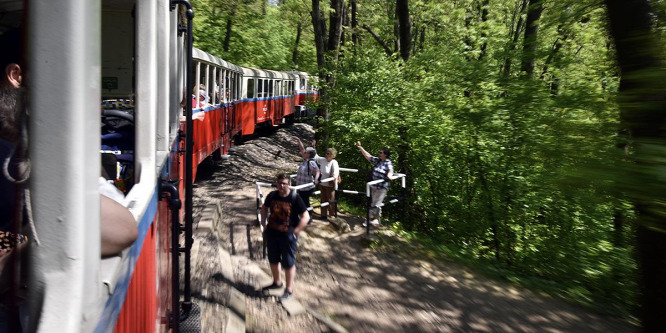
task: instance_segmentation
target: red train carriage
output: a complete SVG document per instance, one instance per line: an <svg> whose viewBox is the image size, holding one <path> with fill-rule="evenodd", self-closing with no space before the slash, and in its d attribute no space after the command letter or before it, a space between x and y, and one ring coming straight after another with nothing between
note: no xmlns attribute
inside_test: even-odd
<svg viewBox="0 0 666 333"><path fill-rule="evenodd" d="M312 117L314 116L313 112L310 112L307 105L318 101L317 80L317 76L310 76L307 72L291 71L290 74L296 76L296 86L294 91L295 95L296 113L296 117Z"/></svg>
<svg viewBox="0 0 666 333"><path fill-rule="evenodd" d="M237 116L236 107L239 95L238 88L242 79L242 68L213 56L198 49L194 48L193 53L194 66L192 75L196 78L192 89L194 138L193 159L193 174L196 175L196 166L207 157L213 154L223 155L227 154L232 144L232 139L240 130L236 120ZM180 129L185 131L184 121Z"/></svg>
<svg viewBox="0 0 666 333"><path fill-rule="evenodd" d="M186 0L70 0L52 1L30 0L0 0L1 34L9 27L22 26L26 42L25 62L29 69L30 134L32 165L30 185L35 226L41 243L31 242L29 268L34 284L30 301L40 316L29 318L38 332L159 332L178 331L181 311L193 308L187 291L180 295L178 257L185 256L187 277L191 236L191 188L197 165L211 154L227 155L235 137L254 133L256 125L278 125L294 118L296 109L304 102L295 96L317 96L306 74L242 68L191 47L191 8ZM100 139L103 130L119 141L105 147L121 160L116 174L111 176L124 186L120 201L137 220L138 237L131 247L109 258L100 259ZM104 121L114 116L126 122L120 132L117 127L105 128L100 121L100 100L105 101ZM300 89L304 77L306 90Z"/></svg>
<svg viewBox="0 0 666 333"><path fill-rule="evenodd" d="M243 67L244 74L242 84L240 107L241 119L241 129L242 135L248 135L253 134L257 126L269 126L282 124L288 119L293 119L295 101L294 97L295 75L285 72L247 68Z"/></svg>

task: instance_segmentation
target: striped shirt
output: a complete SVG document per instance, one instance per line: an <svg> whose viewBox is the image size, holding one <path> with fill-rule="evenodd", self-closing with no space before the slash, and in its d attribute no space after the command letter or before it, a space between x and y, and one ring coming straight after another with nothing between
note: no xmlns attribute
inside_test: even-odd
<svg viewBox="0 0 666 333"><path fill-rule="evenodd" d="M316 172L319 168L316 163L314 159L306 160L298 167L296 181L298 186L300 185L314 182L314 176ZM298 191L306 191L310 190L310 188L305 188ZM309 168L308 166L309 163Z"/></svg>
<svg viewBox="0 0 666 333"><path fill-rule="evenodd" d="M376 184L372 186L378 189L388 189L390 184L389 180L386 180L388 175L389 171L393 172L393 166L392 162L388 159L384 161L377 157L371 155L370 162L375 164L372 170L372 180L384 179L386 181Z"/></svg>

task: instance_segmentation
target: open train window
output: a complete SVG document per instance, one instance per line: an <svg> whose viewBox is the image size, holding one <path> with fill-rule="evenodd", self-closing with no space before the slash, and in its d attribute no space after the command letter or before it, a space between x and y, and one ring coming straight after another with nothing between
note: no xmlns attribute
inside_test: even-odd
<svg viewBox="0 0 666 333"><path fill-rule="evenodd" d="M102 103L101 152L114 154L117 160L115 169L109 166L109 170L116 170L115 174L106 175L122 192L127 193L135 183L134 174L135 133L134 128L135 104L135 66L134 62L135 54L134 42L135 38L134 28L135 24L133 12L134 4L134 1L115 2L111 5L105 3L102 16L101 88Z"/></svg>
<svg viewBox="0 0 666 333"><path fill-rule="evenodd" d="M258 89L257 98L261 98L264 97L264 86L263 84L264 80L262 79L258 79Z"/></svg>
<svg viewBox="0 0 666 333"><path fill-rule="evenodd" d="M254 79L248 79L247 84L247 98L251 99L254 98L254 93L255 95L254 88Z"/></svg>
<svg viewBox="0 0 666 333"><path fill-rule="evenodd" d="M264 87L265 97L268 97L268 94L267 93L269 89L269 80L263 80L264 82Z"/></svg>

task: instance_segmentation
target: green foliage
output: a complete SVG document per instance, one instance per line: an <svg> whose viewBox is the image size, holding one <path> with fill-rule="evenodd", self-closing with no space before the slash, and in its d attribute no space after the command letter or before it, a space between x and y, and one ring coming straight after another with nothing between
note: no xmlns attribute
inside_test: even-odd
<svg viewBox="0 0 666 333"><path fill-rule="evenodd" d="M519 11L521 1L489 0L484 19L480 0L467 1L410 0L410 12L417 41L408 63L387 56L382 47L364 30L359 28L360 45L352 45L348 37L339 61L329 68L335 84L327 89L330 119L319 119L320 145L336 147L341 167L360 169L358 176L344 176L344 189L365 190L365 175L371 167L354 146L358 139L373 156L384 146L389 147L397 170L408 173L407 205L385 208L386 218L430 247L432 254L443 253L498 276L591 306L609 305L599 310L628 317L635 307L636 293L632 207L615 185L619 179L605 176L622 158L623 151L617 149L619 110L616 100L619 79L606 26L605 12L596 1L546 1L539 25L534 78L528 79L519 71L522 53L522 35L514 42L514 30L524 31L524 26L516 26L525 13ZM287 0L262 12L259 1L239 1L233 23L230 52L222 52L222 43L233 2L193 1L198 10L195 22L197 46L236 64L275 69L297 69L315 73L316 67L309 0ZM358 2L359 26L368 25L391 48L395 47L395 1L373 0ZM655 30L664 35L664 0L650 2L655 9ZM303 27L296 65L291 59L298 23ZM365 196L342 198L348 205L365 206ZM389 194L399 194L400 186L394 181Z"/></svg>
<svg viewBox="0 0 666 333"><path fill-rule="evenodd" d="M519 64L520 48L507 52L510 25L508 21L514 3L496 2L490 5L488 21L472 20L466 24L466 16L474 14L473 8L447 8L445 16L432 17L416 12L417 20L437 20L439 24L427 27L437 31L437 35L430 35L425 48L405 64L386 57L380 48L366 47L341 60L336 75L336 87L330 92L332 116L321 125L330 139L324 144L338 148L338 161L345 167L368 170L370 166L353 145L359 139L372 155L384 145L401 154L392 157L397 169L408 170L411 183L405 217L400 209L385 208L389 217L404 228L415 230L457 252L459 257L496 267L505 276L519 282L538 286L553 285L548 291L584 304L611 304L604 311L626 316L633 311L636 286L634 282L636 266L632 256L631 211L620 194L611 189L612 179L599 178L598 171L613 167L620 154L615 147L619 114L615 100L618 78L608 48L603 12L596 7L574 3L553 5L544 12L538 54L536 80L525 80L514 68L509 77L502 76L500 70L508 57ZM364 189L364 176L345 178L345 188ZM441 8L452 5L424 1L416 5L425 8ZM622 228L614 228L614 217L625 217ZM487 54L479 60L483 43ZM392 185L393 195L401 189ZM554 48L556 41L562 42L558 50Z"/></svg>
<svg viewBox="0 0 666 333"><path fill-rule="evenodd" d="M195 46L205 51L238 65L278 70L300 70L310 72L316 72L315 52L312 43L312 28L309 22L309 16L303 12L303 2L299 0L286 1L279 6L266 5L266 14L262 14L262 1L251 1L229 0L224 2L207 0L194 0L192 3L195 9L194 30ZM298 48L297 64L292 63L292 54L295 47L298 23L301 23L302 31ZM227 33L228 22L232 22L228 53L224 51L224 40Z"/></svg>

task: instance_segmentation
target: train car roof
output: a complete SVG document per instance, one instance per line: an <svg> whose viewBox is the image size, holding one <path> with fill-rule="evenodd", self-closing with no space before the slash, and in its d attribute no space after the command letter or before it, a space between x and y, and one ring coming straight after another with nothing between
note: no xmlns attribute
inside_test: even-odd
<svg viewBox="0 0 666 333"><path fill-rule="evenodd" d="M292 74L287 72L271 70L260 69L248 67L242 67L245 77L250 77L266 79L283 79L281 80L290 79L295 79L295 76Z"/></svg>
<svg viewBox="0 0 666 333"><path fill-rule="evenodd" d="M193 59L206 62L220 66L231 70L240 73L244 70L239 66L221 59L205 52L197 48L193 48Z"/></svg>
<svg viewBox="0 0 666 333"><path fill-rule="evenodd" d="M289 73L298 77L302 77L307 78L314 77L312 76L306 72L300 71L289 71L286 73Z"/></svg>

